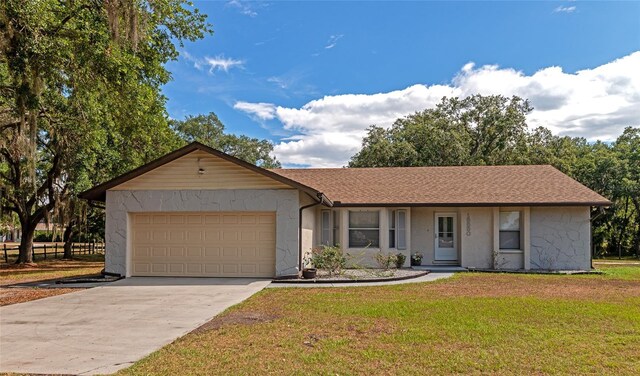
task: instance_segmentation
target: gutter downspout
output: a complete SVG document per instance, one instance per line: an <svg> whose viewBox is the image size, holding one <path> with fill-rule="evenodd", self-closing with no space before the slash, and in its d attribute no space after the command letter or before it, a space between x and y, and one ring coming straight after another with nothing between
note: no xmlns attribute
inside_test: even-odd
<svg viewBox="0 0 640 376"><path fill-rule="evenodd" d="M593 241L593 221L597 219L602 216L605 212L603 208L599 206L599 212L594 216L590 218L590 238L591 246L590 259L590 263L591 269L594 269L593 264L593 257L595 249L595 247Z"/></svg>
<svg viewBox="0 0 640 376"><path fill-rule="evenodd" d="M317 193L317 198L313 198L312 196L305 192L308 196L317 201L316 202L303 206L299 208L299 221L298 226L299 232L298 237L299 235L298 246L298 273L301 273L303 268L302 261L303 263L302 256L302 218L303 210L312 207L322 204L325 202L324 196L321 192Z"/></svg>

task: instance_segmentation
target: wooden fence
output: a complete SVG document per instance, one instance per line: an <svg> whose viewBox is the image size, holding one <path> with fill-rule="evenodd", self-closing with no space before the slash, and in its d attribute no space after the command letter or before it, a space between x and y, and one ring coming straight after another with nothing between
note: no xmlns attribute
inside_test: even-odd
<svg viewBox="0 0 640 376"><path fill-rule="evenodd" d="M37 255L41 260L45 260L49 258L62 258L64 254L64 249L63 244L53 243L55 244L50 244L36 245L32 246L32 258L35 262ZM73 255L86 254L84 255L93 254L104 254L106 244L102 243L89 242L91 243L72 243L72 247L71 250ZM3 260L7 263L9 263L9 257L17 257L19 250L19 246L8 246L5 242L2 247L3 255ZM41 250L41 253L36 251Z"/></svg>

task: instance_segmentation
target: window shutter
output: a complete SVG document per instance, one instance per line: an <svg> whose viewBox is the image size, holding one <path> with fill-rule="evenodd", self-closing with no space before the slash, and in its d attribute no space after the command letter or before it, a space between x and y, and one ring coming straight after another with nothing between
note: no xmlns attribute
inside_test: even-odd
<svg viewBox="0 0 640 376"><path fill-rule="evenodd" d="M397 249L402 250L406 249L407 245L406 244L406 210L397 210L397 224L396 228L397 234Z"/></svg>
<svg viewBox="0 0 640 376"><path fill-rule="evenodd" d="M331 233L330 216L331 212L328 210L323 210L321 213L321 244L326 245L331 245L331 241L330 239Z"/></svg>

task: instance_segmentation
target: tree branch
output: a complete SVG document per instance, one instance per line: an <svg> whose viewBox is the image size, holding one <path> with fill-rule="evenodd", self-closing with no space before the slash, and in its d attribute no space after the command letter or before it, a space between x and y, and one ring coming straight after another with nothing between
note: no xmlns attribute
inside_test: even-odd
<svg viewBox="0 0 640 376"><path fill-rule="evenodd" d="M47 32L45 34L52 36L56 35L59 31L61 31L68 22L75 17L80 14L81 11L92 8L90 7L92 6L88 4L84 4L80 6L74 11L73 11L68 15L62 19L59 25L54 28L54 29Z"/></svg>

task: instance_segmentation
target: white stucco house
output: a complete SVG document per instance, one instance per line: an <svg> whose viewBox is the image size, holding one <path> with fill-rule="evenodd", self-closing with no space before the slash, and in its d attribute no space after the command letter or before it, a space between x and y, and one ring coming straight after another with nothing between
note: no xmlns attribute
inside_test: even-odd
<svg viewBox="0 0 640 376"><path fill-rule="evenodd" d="M582 270L591 268L590 207L611 205L608 200L550 166L503 166L309 169L263 169L198 143L194 143L84 192L81 197L91 201L104 202L106 207L106 271L127 276L283 277L299 274L304 255L313 247L322 244L338 245L367 264L376 252L423 253L422 265L455 265L472 268Z"/></svg>

